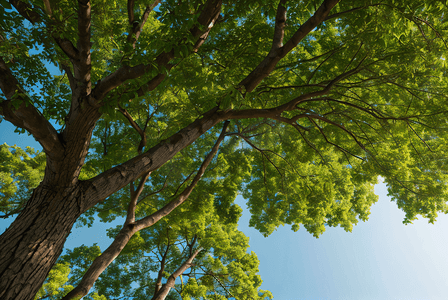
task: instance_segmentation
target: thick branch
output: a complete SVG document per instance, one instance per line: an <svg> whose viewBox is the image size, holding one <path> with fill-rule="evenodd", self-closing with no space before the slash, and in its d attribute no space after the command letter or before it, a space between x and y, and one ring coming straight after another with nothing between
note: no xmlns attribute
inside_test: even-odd
<svg viewBox="0 0 448 300"><path fill-rule="evenodd" d="M219 149L220 143L224 140L227 127L230 121L226 121L221 132L221 133L211 151L204 160L198 171L190 184L178 197L167 204L156 212L151 215L144 218L140 220L135 223L138 230L151 226L170 213L177 207L187 200L189 196L200 180L204 173L206 169Z"/></svg>
<svg viewBox="0 0 448 300"><path fill-rule="evenodd" d="M137 202L137 200L143 190L144 185L150 174L151 173L146 173L141 179L138 187L136 191L131 193L131 199L129 205L126 219L122 228L112 243L100 256L96 258L83 277L80 283L68 294L62 299L65 300L72 299L80 296L82 297L86 295L101 274L114 260L118 256L129 241L133 234L138 231L134 225L135 217L135 209Z"/></svg>
<svg viewBox="0 0 448 300"><path fill-rule="evenodd" d="M173 274L169 277L167 281L162 287L158 293L151 299L154 300L164 300L168 294L171 288L174 287L175 282L176 278L183 274L187 269L191 267L192 263L195 258L200 252L203 249L199 247Z"/></svg>
<svg viewBox="0 0 448 300"><path fill-rule="evenodd" d="M136 92L139 97L141 97L145 95L147 93L153 90L166 78L166 74L162 74L160 73L146 83L141 86L140 87ZM166 68L167 68L168 72L173 66L172 64L168 64Z"/></svg>
<svg viewBox="0 0 448 300"><path fill-rule="evenodd" d="M206 26L207 29L203 32L196 26L190 30L191 34L195 37L199 37L197 41L193 47L193 51L196 53L205 41L212 28L217 21L220 16L220 13L222 4L222 0L216 1L207 1L205 5L204 9L198 19L198 23L202 25L202 26Z"/></svg>
<svg viewBox="0 0 448 300"><path fill-rule="evenodd" d="M294 34L284 46L281 50L281 57L283 57L299 44L299 42L315 28L321 23L325 20L331 10L340 0L324 0L324 1L312 17L305 22Z"/></svg>
<svg viewBox="0 0 448 300"><path fill-rule="evenodd" d="M277 11L275 22L275 26L274 33L272 48L270 49L277 49L283 46L284 30L286 23L286 10L285 3L286 5L286 0L281 0L278 6Z"/></svg>
<svg viewBox="0 0 448 300"><path fill-rule="evenodd" d="M141 176L146 172L153 171L159 168L181 150L193 142L206 131L221 121L228 119L267 118L277 118L282 112L296 109L296 105L310 98L322 96L328 94L333 86L340 81L360 71L363 60L361 60L357 67L339 75L327 84L322 90L308 93L295 98L285 104L269 109L255 109L220 111L216 107L205 113L202 119L198 119L174 135L150 149L145 153L107 171L90 180L84 182L85 188L91 197L87 199L84 208L88 209L128 184L133 180Z"/></svg>
<svg viewBox="0 0 448 300"><path fill-rule="evenodd" d="M250 109L233 111L229 111L226 115L226 119L237 119L260 118L267 118L276 119L282 112L294 110L298 104L302 103L303 101L328 94L333 86L337 81L333 81L327 84L323 90L308 93L295 98L288 102L282 105L275 107L267 109ZM338 81L342 79L346 77L340 77ZM350 76L348 74L344 73L346 76Z"/></svg>
<svg viewBox="0 0 448 300"><path fill-rule="evenodd" d="M78 59L79 52L76 48L72 43L72 42L67 39L63 38L58 37L60 36L53 35L53 39L54 39L56 43L67 56L69 58L73 61Z"/></svg>
<svg viewBox="0 0 448 300"><path fill-rule="evenodd" d="M45 8L46 13L50 16L52 15L52 11L50 1L48 0L43 0Z"/></svg>
<svg viewBox="0 0 448 300"><path fill-rule="evenodd" d="M79 51L78 59L74 65L75 70L74 73L75 78L79 81L83 88L82 94L86 95L90 95L91 85L90 78L91 62L90 51L91 45L90 43L91 33L90 29L91 25L91 6L90 1L82 1L78 0L78 40L77 47Z"/></svg>
<svg viewBox="0 0 448 300"><path fill-rule="evenodd" d="M141 64L133 67L123 66L121 67L113 73L103 79L95 88L92 93L94 100L99 102L106 96L108 92L122 84L127 80L134 79L143 76L154 68L154 64L149 64L145 65ZM222 2L221 0L209 0L204 6L203 10L198 18L198 23L207 28L206 33L208 33L211 27L218 18ZM162 53L155 59L155 63L159 68L163 67L167 69L171 67L169 63L174 57L174 51L172 48L171 51ZM195 25L190 31L198 40L195 46L196 48L202 45L204 37L203 36L204 33ZM158 84L162 81L165 75L160 74L155 77L159 77Z"/></svg>
<svg viewBox="0 0 448 300"><path fill-rule="evenodd" d="M300 41L322 22L323 22L328 15L330 11L340 0L325 0L317 10L313 16L311 17L303 24L299 28L284 46L278 48L279 42L282 40L281 36L282 32L281 26L276 24L275 33L273 41L273 46L271 50L265 58L245 79L240 82L239 86L244 86L246 91L250 92L266 77L270 74L280 60L289 53L292 49L296 47ZM284 12L280 2L277 17Z"/></svg>
<svg viewBox="0 0 448 300"><path fill-rule="evenodd" d="M128 37L128 42L132 43L133 48L135 49L135 46L150 13L160 2L162 0L155 0L151 5L147 6L142 16L140 24L134 20L134 11L133 13L134 0L128 0L128 13L129 23L132 27L132 31L130 33Z"/></svg>
<svg viewBox="0 0 448 300"><path fill-rule="evenodd" d="M92 264L84 275L80 283L70 292L66 296L61 299L63 300L67 300L79 297L82 297L86 295L100 275L107 267L117 257L133 235L137 231L132 223L127 225L124 225L110 246L99 256L94 260Z"/></svg>
<svg viewBox="0 0 448 300"><path fill-rule="evenodd" d="M30 5L19 0L8 0L16 9L21 15L33 24L37 22L41 22L42 19L38 12L35 11ZM68 39L62 38L56 35L51 35L57 44L69 58L73 59L77 57L77 50L74 46ZM46 13L50 16L52 15L52 12L49 0L45 0L44 3ZM50 32L53 28L49 28Z"/></svg>
<svg viewBox="0 0 448 300"><path fill-rule="evenodd" d="M143 76L154 68L154 66L150 64L147 65L142 64L132 67L124 65L117 69L117 70L100 81L93 90L92 93L93 99L98 103L102 102L101 101L110 91L124 83L125 81ZM163 53L158 56L155 60L158 67L166 67L170 61L174 58L174 51L167 53ZM157 81L157 86L164 78L164 74L161 80Z"/></svg>
<svg viewBox="0 0 448 300"><path fill-rule="evenodd" d="M134 7L135 1L133 0L128 0L127 4L128 18L129 23L131 26L134 22Z"/></svg>
<svg viewBox="0 0 448 300"><path fill-rule="evenodd" d="M66 126L61 136L68 144L77 143L76 146L81 146L78 151L76 159L84 157L88 150L88 145L93 127L98 119L101 115L98 111L98 107L92 106L89 101L91 92L91 58L90 54L91 46L90 39L91 41L91 3L87 0L78 0L78 34L77 49L73 48L73 52L70 56L73 67L73 78L69 76L72 93L71 105L70 110L66 118ZM83 144L78 143L81 138ZM67 67L66 72L70 71Z"/></svg>
<svg viewBox="0 0 448 300"><path fill-rule="evenodd" d="M216 154L221 143L225 137L225 133L229 122L227 120L224 125L221 133L211 151L206 157L203 162L191 184L174 200L170 202L157 212L134 223L128 223L134 216L132 210L136 207L131 207L138 197L143 188L145 178L142 178L134 199L131 199L130 208L126 221L119 233L111 245L100 256L96 258L83 277L79 285L63 298L63 300L73 299L73 298L86 295L100 275L105 269L119 254L129 241L133 234L138 231L153 225L154 224L181 204L186 200L201 178L212 159Z"/></svg>
<svg viewBox="0 0 448 300"><path fill-rule="evenodd" d="M6 120L18 127L26 129L42 146L48 156L54 159L59 159L64 150L64 146L60 143L57 132L54 128L41 114L34 106L24 92L16 79L2 58L0 58L0 88L6 97L7 101L0 101L0 114L3 115ZM19 103L19 107L15 108L12 103Z"/></svg>
<svg viewBox="0 0 448 300"><path fill-rule="evenodd" d="M89 180L83 182L82 185L90 197L85 199L86 210L128 184L133 180L140 177L145 173L159 168L181 150L193 142L205 132L224 119L223 113L218 111L218 107L215 107L203 115L202 119L198 119L177 133L150 149L146 152Z"/></svg>
<svg viewBox="0 0 448 300"><path fill-rule="evenodd" d="M66 119L66 126L61 135L62 140L66 142L66 147L71 149L70 161L78 161L78 163L69 165L70 169L65 171L66 176L57 178L63 184L73 184L78 182L78 176L88 151L91 135L96 122L101 115L99 109L102 105L101 101L109 91L118 86L128 79L137 78L145 74L149 69L154 68L153 64L143 65L143 64L133 67L123 66L109 76L99 81L94 90L89 93L90 87L90 2L79 2L78 17L78 23L79 39L78 43L79 53L79 61L72 60L74 67L74 77L76 81L76 86L72 93L71 109ZM123 165L104 173L101 181L96 181L97 185L90 185L95 191L84 185L84 187L94 193L84 201L89 207L108 196L117 189L110 186L102 186L100 192L97 188L109 182L118 183L116 187L121 188L150 171L150 165L157 169L180 150L192 142L210 128L222 120L214 118L212 123L205 122L205 126L201 125L197 128L188 128L184 133L193 135L184 138L177 134L167 141L153 148L154 152L149 153L132 160L123 169ZM171 68L170 61L174 56L174 49L167 53L163 53L156 58L155 65ZM66 168L66 164L51 163L46 165L51 167L55 176L61 168ZM155 77L155 81L151 80L148 88L155 88L163 79L164 75ZM46 174L46 182L57 177L52 178ZM110 175L115 172L111 181L106 177ZM220 0L208 0L212 2L220 2ZM141 163L137 166L133 165L137 161ZM211 21L214 16L207 16Z"/></svg>
<svg viewBox="0 0 448 300"><path fill-rule="evenodd" d="M14 6L15 9L25 18L33 24L36 22L40 21L40 16L30 5L19 0L9 0L9 3Z"/></svg>

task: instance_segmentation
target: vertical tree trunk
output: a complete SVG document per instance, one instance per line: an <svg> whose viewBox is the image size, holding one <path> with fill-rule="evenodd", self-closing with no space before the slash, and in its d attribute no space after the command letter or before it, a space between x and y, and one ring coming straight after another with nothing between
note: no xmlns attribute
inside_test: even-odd
<svg viewBox="0 0 448 300"><path fill-rule="evenodd" d="M25 208L11 225L0 237L0 300L12 299L19 300L25 299L32 300L44 281L55 262L61 253L67 237L74 223L80 214L80 198L81 194L77 188L54 190L45 187L41 184L33 193Z"/></svg>

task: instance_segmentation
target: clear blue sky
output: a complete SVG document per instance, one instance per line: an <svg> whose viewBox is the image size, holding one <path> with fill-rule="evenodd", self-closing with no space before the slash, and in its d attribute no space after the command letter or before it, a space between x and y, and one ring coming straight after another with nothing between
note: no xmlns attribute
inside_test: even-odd
<svg viewBox="0 0 448 300"><path fill-rule="evenodd" d="M314 300L374 300L378 299L437 300L448 300L448 261L447 254L448 216L441 215L435 225L428 224L426 220L419 220L408 226L401 224L404 215L388 197L385 184L378 184L375 192L379 195L379 202L372 207L370 220L355 227L352 233L348 233L340 228L329 228L318 240L302 229L295 233L286 227L281 227L266 239L253 228L248 228L249 214L246 209L240 221L240 230L250 237L250 251L254 251L260 260L260 274L264 282L262 288L272 291L275 300L305 299ZM83 244L90 245L97 241L103 251L111 241L105 236L108 225L97 222L94 227L74 229L65 246L71 248ZM28 145L38 149L42 147L31 137L25 134L19 135L13 133L15 127L4 120L0 125L0 143L15 144L24 147ZM0 220L0 234L4 231L12 219ZM238 197L237 202L245 209L244 199Z"/></svg>

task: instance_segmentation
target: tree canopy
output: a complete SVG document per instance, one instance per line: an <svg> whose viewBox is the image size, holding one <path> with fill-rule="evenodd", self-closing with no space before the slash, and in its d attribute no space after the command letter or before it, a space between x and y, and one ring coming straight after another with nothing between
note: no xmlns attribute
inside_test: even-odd
<svg viewBox="0 0 448 300"><path fill-rule="evenodd" d="M280 225L289 224L295 232L302 226L317 238L329 226L339 226L349 232L360 221L367 221L371 205L378 200L372 189L380 176L386 181L391 197L406 214L404 223L411 223L419 214L433 223L439 213L447 213L447 133L446 26L447 5L439 1L404 1L388 0L350 1L328 0L298 1L233 1L211 0L174 1L0 0L0 116L41 143L42 152L5 145L0 146L0 201L2 217L18 216L0 238L0 299L73 298L89 295L93 300L126 297L134 299L264 299L272 296L261 289L256 255L247 253L248 241L236 226L242 208L232 202L242 193L252 214L250 224L267 236ZM95 217L107 222L121 216L124 226L108 231L114 242L102 254L97 247L81 246L60 257L66 239L73 225L89 226Z"/></svg>

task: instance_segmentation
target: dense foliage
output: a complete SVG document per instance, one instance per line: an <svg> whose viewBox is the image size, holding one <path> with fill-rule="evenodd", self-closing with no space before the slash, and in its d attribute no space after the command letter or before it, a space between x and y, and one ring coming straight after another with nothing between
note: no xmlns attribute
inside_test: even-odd
<svg viewBox="0 0 448 300"><path fill-rule="evenodd" d="M260 290L257 255L247 253L248 240L236 227L242 209L233 203L237 194L243 194L252 215L250 224L266 236L285 223L297 230L302 226L317 238L329 226L339 226L350 232L359 221L367 221L371 205L378 199L372 190L380 175L386 181L391 197L406 214L405 224L421 215L433 223L439 213L447 213L447 105L446 54L447 6L441 1L402 1L390 0L348 1L329 0L297 1L168 1L0 0L0 113L3 119L34 136L42 144L43 152L1 145L0 208L5 217L21 213L0 240L5 246L0 255L0 271L5 291L0 297L27 299L48 297L70 299L86 295L93 299L230 299L266 299L271 293ZM73 248L56 261L72 225L89 226L96 217L107 223L121 216L124 225L108 232L116 241L102 254L98 246ZM28 277L17 271L27 250L42 270L29 292L11 289ZM41 232L44 240L58 240L50 262L39 262L38 254L46 251L11 243L11 236L23 237L25 245L33 245ZM38 226L50 221L68 224L54 231ZM32 210L40 217L28 222Z"/></svg>

